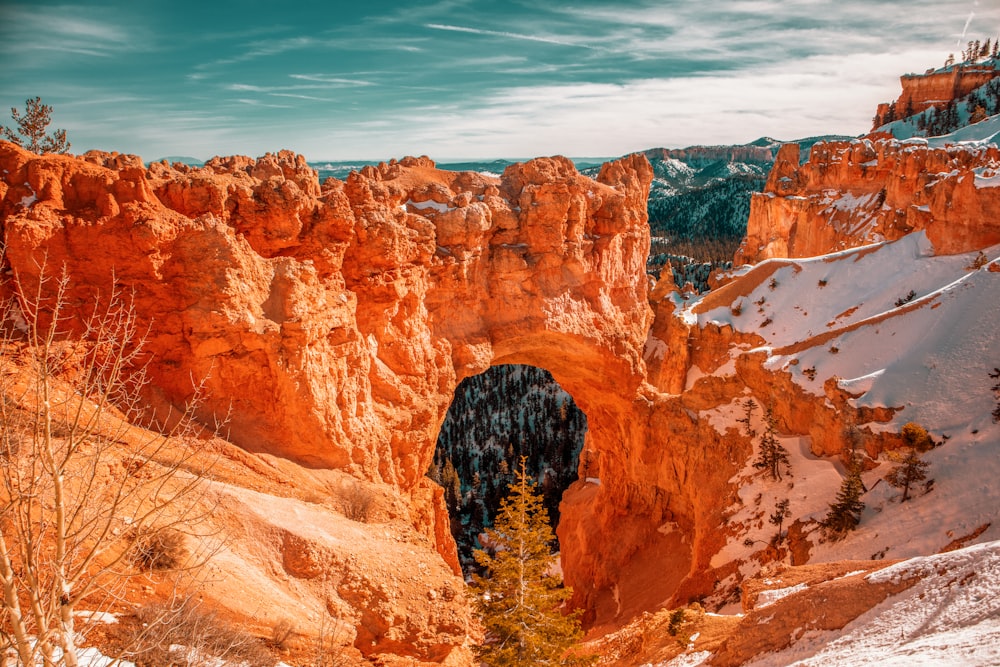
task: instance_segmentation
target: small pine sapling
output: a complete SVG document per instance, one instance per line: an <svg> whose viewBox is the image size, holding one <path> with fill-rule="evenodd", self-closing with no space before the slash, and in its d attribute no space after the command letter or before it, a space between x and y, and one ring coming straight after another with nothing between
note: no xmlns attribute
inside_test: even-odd
<svg viewBox="0 0 1000 667"><path fill-rule="evenodd" d="M916 296L916 292L914 290L910 290L905 297L900 298L896 300L895 305L897 307L901 307L907 303L911 302Z"/></svg>
<svg viewBox="0 0 1000 667"><path fill-rule="evenodd" d="M893 487L902 489L903 493L900 503L905 502L909 499L909 493L911 486L926 479L926 470L929 466L928 462L922 460L916 450L912 448L894 470L886 477L886 481Z"/></svg>
<svg viewBox="0 0 1000 667"><path fill-rule="evenodd" d="M777 533L774 539L774 544L780 544L782 540L782 526L785 519L790 516L790 500L786 498L777 503L774 511L769 518L769 522L777 527Z"/></svg>
<svg viewBox="0 0 1000 667"><path fill-rule="evenodd" d="M764 419L765 429L761 436L759 454L753 464L755 468L766 470L774 480L780 481L782 477L781 472L782 467L788 469L790 465L787 451L780 443L777 438L776 418L773 413L773 409L769 406L765 411Z"/></svg>
<svg viewBox="0 0 1000 667"><path fill-rule="evenodd" d="M859 525L865 505L860 499L861 495L866 491L861 475L863 468L863 457L858 451L861 435L857 428L853 425L848 427L845 435L847 442L844 453L847 458L847 468L848 474L842 482L834 503L830 505L828 513L821 523L835 538L840 537L854 529Z"/></svg>
<svg viewBox="0 0 1000 667"><path fill-rule="evenodd" d="M737 422L743 425L746 433L747 437L753 439L757 434L751 423L753 413L757 406L753 399L747 399L742 405L744 412L744 417L737 419Z"/></svg>

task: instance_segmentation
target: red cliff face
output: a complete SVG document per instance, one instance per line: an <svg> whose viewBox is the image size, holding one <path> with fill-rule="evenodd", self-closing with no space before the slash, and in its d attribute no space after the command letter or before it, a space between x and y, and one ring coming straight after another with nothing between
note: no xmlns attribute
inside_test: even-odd
<svg viewBox="0 0 1000 667"><path fill-rule="evenodd" d="M773 257L808 257L883 240L894 240L914 231L925 230L938 254L954 254L988 246L1000 241L1000 189L996 177L1000 172L1000 153L995 146L930 148L920 140L901 142L882 138L816 144L807 162L798 166L798 145L783 145L764 191L753 196L746 237L736 257L736 263L753 263Z"/></svg>
<svg viewBox="0 0 1000 667"><path fill-rule="evenodd" d="M427 158L406 158L321 184L302 158L287 151L261 158L216 158L200 169L142 164L129 155L38 156L0 141L0 213L12 286L21 293L37 290L41 267L65 267L72 283L65 302L80 311L114 288L134 291L140 330L148 326L153 408L163 411L192 397L192 378L207 383L202 419L230 414L230 438L243 448L312 472L336 469L385 491L422 538L411 545L414 560L458 569L440 489L425 476L444 415L460 380L496 364L521 363L547 368L587 415L589 426L577 481L564 495L559 533L565 577L591 622L605 628L641 612L704 595L738 566L712 561L727 543L725 511L737 497L733 478L753 452L749 439L703 415L750 395L773 399L781 432L811 437L815 454L837 455L844 424L886 421L884 414L862 414L832 382L823 396L806 395L786 371L766 369L761 336L684 318L669 279L649 290L644 268L650 242L645 203L653 172L643 155L606 164L595 181L580 175L566 158L544 158L509 167L501 178L441 171ZM741 261L814 255L925 230L939 254L980 248L1000 241L1000 155L994 147L933 149L918 143L871 140L818 144L801 167L796 146L782 147L764 194L755 196ZM388 604L378 607L380 634L364 637L366 653L403 652L397 636L420 636L415 603L397 620ZM734 303L770 276L766 265L704 297L702 311ZM358 619L370 617L380 580L346 558L343 575L367 582L349 601ZM468 638L467 630L452 623L417 656L441 662ZM458 602L428 599L427 618L452 617ZM378 525L360 528L387 540ZM288 555L292 569L313 572Z"/></svg>
<svg viewBox="0 0 1000 667"><path fill-rule="evenodd" d="M148 399L161 412L192 397L192 378L204 379L207 397L200 416L207 421L228 413L230 439L250 451L276 455L309 467L342 469L362 479L387 484L409 502L412 523L435 541L438 555L457 566L439 491L425 476L438 432L458 381L498 363L526 363L548 369L589 416L588 454L606 477L600 499L613 513L582 507L579 519L607 527L622 507L651 507L662 513L667 498L637 491L624 475L630 462L620 444L647 439L648 399L640 398L644 386L643 348L651 320L644 269L649 239L645 208L652 171L644 156L635 156L605 165L596 181L581 176L565 158L544 158L508 168L501 179L439 170L425 157L384 164L320 186L302 157L285 152L260 158L217 158L199 170L154 164L145 170L128 157L94 153L84 158L33 155L2 142L4 258L22 291L37 289L41 266L66 267L72 282L67 300L81 310L114 287L134 291L140 328L149 327L150 372L156 391ZM619 568L637 547L628 536L611 553L601 544L566 569L582 601L592 600L594 590L620 578ZM584 550L567 537L564 552Z"/></svg>
<svg viewBox="0 0 1000 667"><path fill-rule="evenodd" d="M894 104L897 119L919 113L931 107L942 108L950 102L961 98L1000 75L999 71L992 62L977 64L963 64L940 70L931 70L924 74L907 74L900 77L902 92ZM879 104L876 118L884 118L889 110L889 103Z"/></svg>

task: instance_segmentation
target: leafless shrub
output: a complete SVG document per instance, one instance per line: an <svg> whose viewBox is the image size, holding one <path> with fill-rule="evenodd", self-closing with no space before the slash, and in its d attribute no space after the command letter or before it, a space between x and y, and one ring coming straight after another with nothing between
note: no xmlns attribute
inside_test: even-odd
<svg viewBox="0 0 1000 667"><path fill-rule="evenodd" d="M375 493L360 483L354 483L342 496L343 511L345 516L353 521L364 522L368 521L372 512L375 500Z"/></svg>
<svg viewBox="0 0 1000 667"><path fill-rule="evenodd" d="M147 419L141 391L146 384L144 342L131 296L118 290L87 303L88 313L71 309L69 277L50 278L42 261L34 279L12 278L14 296L0 303L0 457L0 614L0 641L15 650L19 664L78 665L78 643L89 627L76 621L75 611L84 600L89 611L103 611L122 595L131 573L123 566L134 553L129 540L198 521L206 466L196 458L197 448L191 446L201 429L192 419L197 400L164 431L154 429ZM157 565L168 552L177 557L176 540L149 548Z"/></svg>
<svg viewBox="0 0 1000 667"><path fill-rule="evenodd" d="M280 619L272 628L272 633L271 640L274 646L280 649L285 649L288 641L295 632L295 626L289 619Z"/></svg>
<svg viewBox="0 0 1000 667"><path fill-rule="evenodd" d="M323 616L316 637L313 653L313 660L310 667L347 667L354 663L345 649L339 624L327 616Z"/></svg>
<svg viewBox="0 0 1000 667"><path fill-rule="evenodd" d="M278 662L261 640L220 616L217 612L206 607L190 596L170 602L154 602L143 606L136 613L135 635L128 641L133 647L123 656L140 667L164 667L212 664L217 661L247 665L249 667L272 667Z"/></svg>
<svg viewBox="0 0 1000 667"><path fill-rule="evenodd" d="M132 561L138 567L145 570L167 570L179 568L186 560L187 552L184 534L175 529L168 528L160 530L154 529L147 533L137 536L132 545Z"/></svg>

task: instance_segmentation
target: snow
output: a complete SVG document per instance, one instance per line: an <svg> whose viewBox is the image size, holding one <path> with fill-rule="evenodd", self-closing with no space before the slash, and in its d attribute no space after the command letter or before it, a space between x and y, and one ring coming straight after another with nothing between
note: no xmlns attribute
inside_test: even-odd
<svg viewBox="0 0 1000 667"><path fill-rule="evenodd" d="M742 579L759 571L760 564L749 555L744 540L753 540L754 544L750 551L759 551L767 545L778 529L767 521L779 500L789 499L790 517L823 519L842 481L842 477L834 460L815 457L809 450L809 437L778 437L780 443L788 452L791 472L783 473L783 480L772 480L770 476L752 466L756 450L732 481L738 484L738 503L728 509L727 523L730 529L727 544L713 556L709 566L717 568L735 560L741 561L740 573ZM738 399L716 410L700 413L700 417L710 419L710 423L723 434L723 427L734 429L743 427L735 421L743 416L742 399ZM762 411L759 406L753 415L752 424L757 433L763 432ZM784 531L791 520L785 522Z"/></svg>
<svg viewBox="0 0 1000 667"><path fill-rule="evenodd" d="M733 315L731 303L696 315L699 299L685 305L690 317L694 314L700 323L731 324L737 331L762 333L770 350L768 368L787 370L804 389L822 397L826 379L836 376L844 387L861 396L857 401L858 406L902 408L892 423L894 428L912 420L931 425L937 434L952 434L960 428L982 426L979 417L992 400L984 367L992 359L1000 359L1000 339L993 334L1000 319L1000 273L967 270L977 253L936 257L923 231L892 242L815 258L784 260L782 266L744 298L741 315ZM1000 245L985 250L990 260L1000 257ZM915 298L898 307L910 290ZM796 352L789 354L782 349L795 345Z"/></svg>
<svg viewBox="0 0 1000 667"><path fill-rule="evenodd" d="M29 196L22 197L20 201L21 206L29 208L37 201L37 197L35 192L31 188L29 183L25 182L24 186L28 188L31 193Z"/></svg>
<svg viewBox="0 0 1000 667"><path fill-rule="evenodd" d="M892 408L889 422L864 425L874 431L898 432L907 421L922 424L941 445L922 455L929 463L928 478L935 480L929 493L922 485L909 503L899 504L900 492L881 481L894 464L884 460L863 476L868 491L860 498L866 505L859 528L837 542L821 542L819 533L811 534L811 562L864 558L905 558L932 553L990 523L976 541L1000 540L1000 501L996 481L1000 476L1000 426L991 420L995 401L988 372L1000 363L1000 336L995 335L1000 316L1000 273L970 268L977 253L937 257L925 234L918 232L891 243L881 243L814 258L780 260L776 269L764 262L749 271L767 271L774 280L764 279L747 295L733 298L744 303L740 316L733 315L731 303L708 310L699 308L702 297L683 304L681 316L730 325L741 332L760 332L768 343L755 350L768 355L767 368L786 371L801 388L824 400L824 383L831 378L852 395L855 407ZM710 562L714 568L736 560L742 577L760 569L751 554L763 548L777 530L766 521L776 502L788 496L793 519L823 519L843 478L840 463L811 456L808 438L780 438L791 457L792 475L783 482L770 481L747 464L733 481L739 484L739 502L728 510L729 542ZM699 413L720 433L739 428L740 400ZM1000 246L983 249L989 261L1000 257ZM706 371L692 369L689 385L704 377ZM711 373L718 378L732 372L727 367Z"/></svg>
<svg viewBox="0 0 1000 667"><path fill-rule="evenodd" d="M454 210L454 207L450 207L446 204L440 203L432 200L416 201L410 199L403 205L404 207L411 206L419 210L424 210L431 209L440 213L442 213Z"/></svg>
<svg viewBox="0 0 1000 667"><path fill-rule="evenodd" d="M832 632L806 631L795 643L783 650L765 655L747 664L753 667L832 665L847 667L877 664L887 667L916 667L946 665L983 666L1000 664L1000 544L995 541L943 554L911 559L871 574L866 578L873 583L903 580L919 576L923 578L912 587L885 600L838 631Z"/></svg>
<svg viewBox="0 0 1000 667"><path fill-rule="evenodd" d="M92 622L108 624L114 624L118 622L118 618L113 614L108 612L80 610L82 611L76 611L74 615L85 622Z"/></svg>
<svg viewBox="0 0 1000 667"><path fill-rule="evenodd" d="M807 589L809 587L805 584L798 584L793 586L776 589L764 590L759 595L754 609L758 609L766 607L787 596Z"/></svg>

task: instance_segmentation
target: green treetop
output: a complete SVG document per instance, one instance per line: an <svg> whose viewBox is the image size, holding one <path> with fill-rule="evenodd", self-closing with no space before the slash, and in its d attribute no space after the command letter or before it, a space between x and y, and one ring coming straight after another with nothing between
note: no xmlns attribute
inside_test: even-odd
<svg viewBox="0 0 1000 667"><path fill-rule="evenodd" d="M486 530L488 550L477 550L474 555L477 563L486 573L485 577L474 576L478 611L486 632L485 644L475 649L479 658L490 667L562 665L583 664L590 661L570 653L570 648L582 638L578 611L564 616L562 608L572 591L563 587L561 577L552 572L555 560L549 546L554 538L541 497L526 474L524 456L514 482L509 485L509 494L502 502L493 528Z"/></svg>

